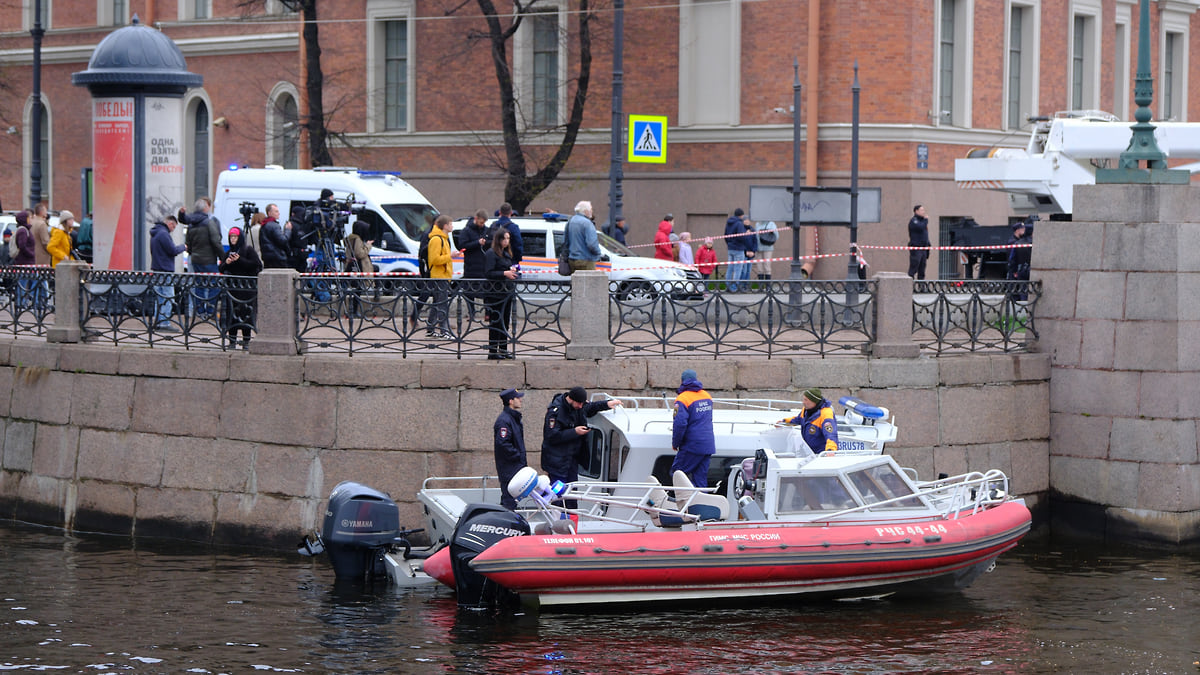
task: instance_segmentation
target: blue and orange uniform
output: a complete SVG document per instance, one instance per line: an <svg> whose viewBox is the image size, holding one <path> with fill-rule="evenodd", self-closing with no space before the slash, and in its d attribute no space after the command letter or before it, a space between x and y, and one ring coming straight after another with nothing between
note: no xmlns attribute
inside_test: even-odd
<svg viewBox="0 0 1200 675"><path fill-rule="evenodd" d="M707 476L710 460L715 451L715 435L713 429L713 401L709 393L703 390L702 385L695 377L684 376L675 398L672 438L672 446L676 451L676 456L672 464L671 471L681 470L688 475L693 485L697 487L707 487Z"/></svg>
<svg viewBox="0 0 1200 675"><path fill-rule="evenodd" d="M783 420L785 424L802 426L802 437L814 453L818 454L824 451L835 452L837 448L837 425L832 406L828 400L822 399L811 409L807 409L790 419Z"/></svg>

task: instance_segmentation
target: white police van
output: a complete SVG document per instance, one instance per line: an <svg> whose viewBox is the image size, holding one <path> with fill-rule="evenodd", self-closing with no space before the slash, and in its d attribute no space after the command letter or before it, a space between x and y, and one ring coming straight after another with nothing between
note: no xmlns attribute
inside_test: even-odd
<svg viewBox="0 0 1200 675"><path fill-rule="evenodd" d="M432 227L438 211L416 188L400 178L400 171L369 171L345 167L324 167L308 170L283 169L279 167L255 168L231 168L220 173L213 201L213 213L220 221L223 241L227 241L228 229L233 226L243 227L245 220L240 206L248 201L261 212L272 202L279 207L281 224L287 220L294 207L310 208L317 202L323 189L330 189L336 201L354 201L360 205L351 215L337 244L340 251L341 241L356 221L365 221L368 226L368 238L374 241L371 257L377 272L418 272L417 256L421 235ZM309 243L315 244L315 238L310 238Z"/></svg>
<svg viewBox="0 0 1200 675"><path fill-rule="evenodd" d="M603 257L595 269L608 273L610 280L619 282L618 294L626 299L655 296L654 282L694 282L686 286L677 283L672 292L685 295L694 295L703 292L701 275L695 268L676 262L638 256L635 252L606 234L597 231L599 243ZM520 230L523 243L522 275L535 275L526 278L560 281L568 278L557 274L557 253L564 244L565 229L569 216L565 214L549 213L539 216L515 216L511 218ZM458 233L467 223L469 219L460 219L453 223L456 247L458 243ZM455 275L461 276L461 255L455 255ZM490 219L485 227L490 230L495 219Z"/></svg>

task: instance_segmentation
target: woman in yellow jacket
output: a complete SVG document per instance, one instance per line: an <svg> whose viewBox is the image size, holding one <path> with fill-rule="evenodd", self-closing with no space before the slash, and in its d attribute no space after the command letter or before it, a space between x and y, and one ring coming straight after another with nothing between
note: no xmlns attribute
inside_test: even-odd
<svg viewBox="0 0 1200 675"><path fill-rule="evenodd" d="M62 210L59 214L59 223L51 227L50 234L50 240L46 247L51 259L51 266L55 267L61 261L71 256L72 242L69 232L73 226L74 216L70 211Z"/></svg>
<svg viewBox="0 0 1200 675"><path fill-rule="evenodd" d="M433 308L427 333L430 338L453 338L449 328L448 314L450 291L450 282L453 272L452 254L453 250L449 237L452 227L451 217L442 213L435 221L434 226L429 235L428 252L427 250L430 284L433 297Z"/></svg>

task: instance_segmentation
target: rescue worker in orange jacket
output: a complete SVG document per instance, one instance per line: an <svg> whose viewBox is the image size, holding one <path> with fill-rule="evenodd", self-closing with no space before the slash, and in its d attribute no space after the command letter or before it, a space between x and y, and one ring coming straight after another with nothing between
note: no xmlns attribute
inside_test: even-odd
<svg viewBox="0 0 1200 675"><path fill-rule="evenodd" d="M783 424L802 426L802 436L814 453L819 454L824 451L835 452L837 448L837 424L831 403L823 397L819 388L808 388L802 394L803 412L793 418L781 420Z"/></svg>

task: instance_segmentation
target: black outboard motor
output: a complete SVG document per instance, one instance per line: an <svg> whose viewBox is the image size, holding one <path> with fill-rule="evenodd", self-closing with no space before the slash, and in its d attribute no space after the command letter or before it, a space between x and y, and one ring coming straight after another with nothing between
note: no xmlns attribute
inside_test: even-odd
<svg viewBox="0 0 1200 675"><path fill-rule="evenodd" d="M487 608L516 603L517 595L474 571L469 564L476 556L499 541L510 537L530 534L530 527L524 517L499 505L480 503L468 504L455 529L450 543L451 565L455 579L459 607Z"/></svg>
<svg viewBox="0 0 1200 675"><path fill-rule="evenodd" d="M385 493L355 482L343 481L336 486L330 495L324 520L322 538L337 578L357 580L386 576L386 569L383 556L400 535L399 510L394 501Z"/></svg>

